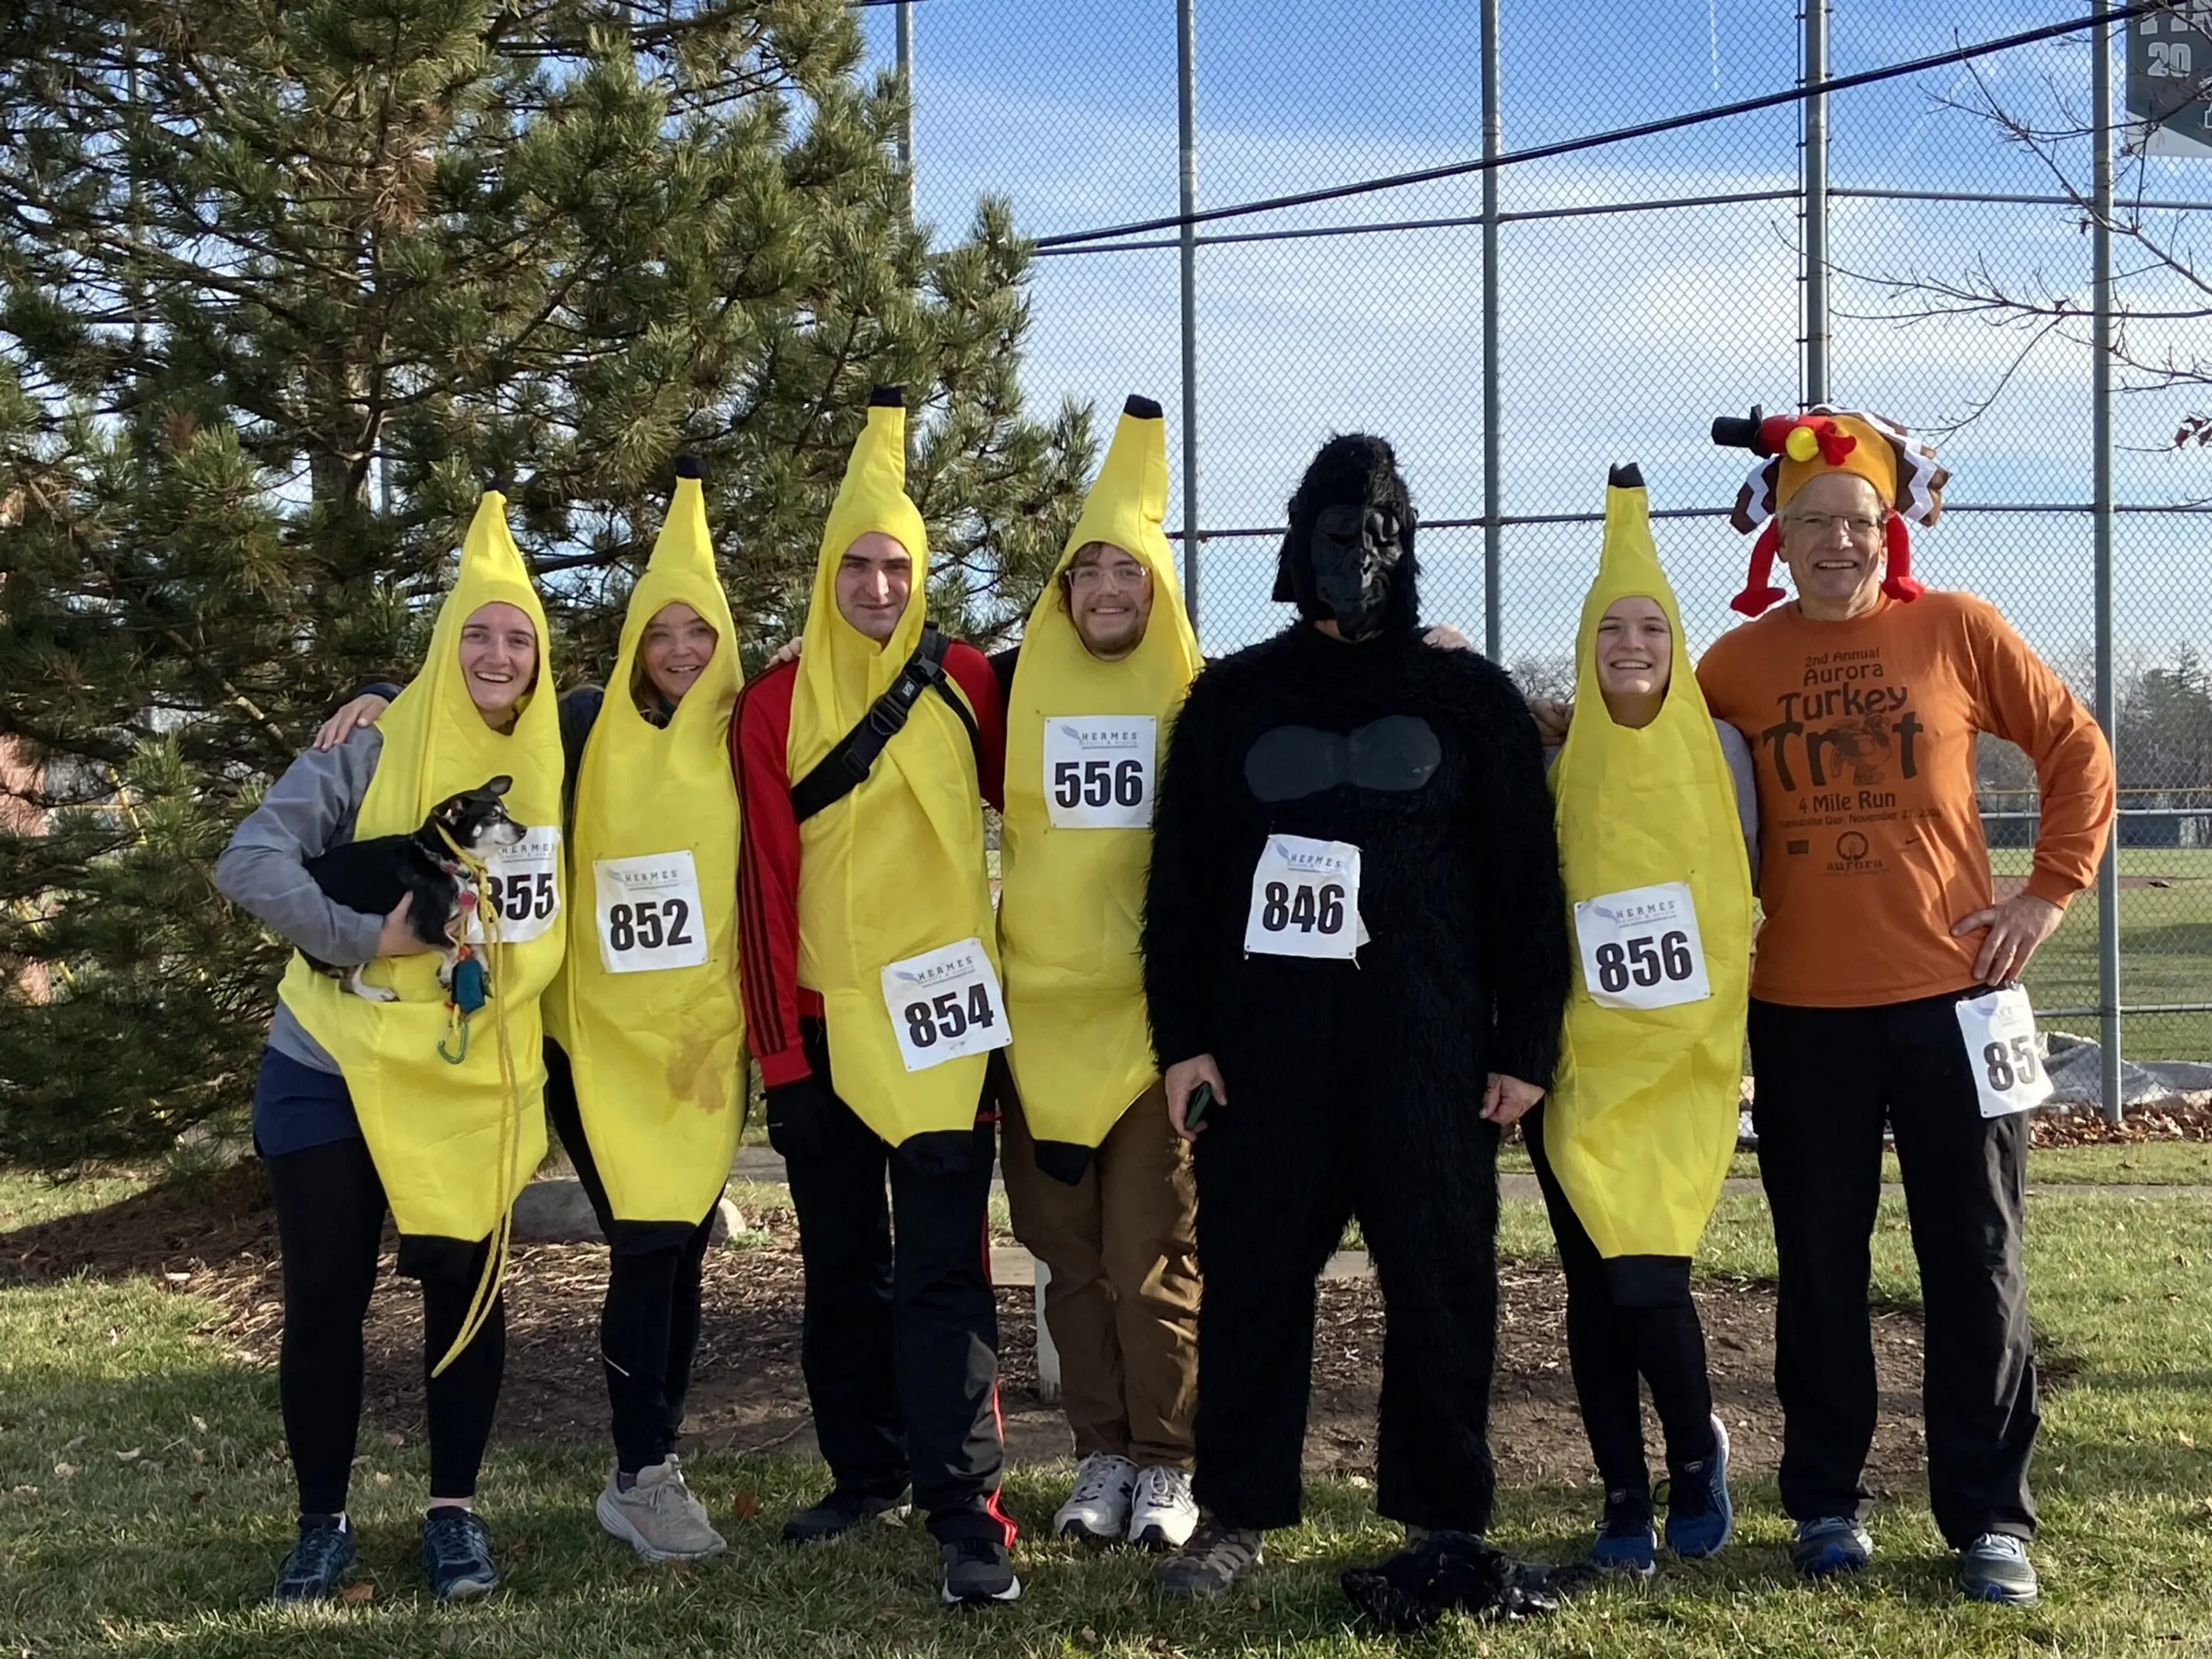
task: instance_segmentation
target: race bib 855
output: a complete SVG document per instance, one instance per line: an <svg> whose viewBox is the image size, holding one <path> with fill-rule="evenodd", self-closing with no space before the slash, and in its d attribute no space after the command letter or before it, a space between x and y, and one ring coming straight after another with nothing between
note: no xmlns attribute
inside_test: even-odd
<svg viewBox="0 0 2212 1659"><path fill-rule="evenodd" d="M494 853L485 862L487 883L481 903L496 915L496 935L501 943L524 944L543 936L553 925L559 912L558 868L562 836L559 825L530 826L523 841ZM485 936L481 916L471 908L464 936L470 944L483 944Z"/></svg>

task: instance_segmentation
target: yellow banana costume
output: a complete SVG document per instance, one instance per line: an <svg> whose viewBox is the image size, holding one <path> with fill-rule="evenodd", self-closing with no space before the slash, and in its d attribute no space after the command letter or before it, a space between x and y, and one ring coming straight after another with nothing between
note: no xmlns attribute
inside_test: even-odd
<svg viewBox="0 0 2212 1659"><path fill-rule="evenodd" d="M933 692L922 696L859 787L800 825L799 980L822 995L836 1091L873 1131L894 1146L919 1133L972 1129L988 1058L979 1052L910 1072L902 1057L884 983L890 965L972 939L979 941L996 975L995 931L985 859L980 782L971 741L958 716ZM927 532L920 513L905 494L905 413L896 392L878 390L823 532L793 702L787 751L788 777L799 781L864 717L897 677L922 637L927 575ZM836 578L842 556L858 538L872 531L896 538L913 560L909 598L891 638L880 647L848 623L836 608Z"/></svg>
<svg viewBox="0 0 2212 1659"><path fill-rule="evenodd" d="M438 802L501 774L513 778L503 804L531 838L491 862L490 873L520 902L502 915L522 913L490 931L490 1002L473 1018L477 1033L458 1065L440 1056L450 1021L435 952L379 959L362 971L365 982L396 991L398 1001L367 1001L293 957L278 994L310 1035L337 1060L402 1237L477 1242L495 1234L545 1152L539 998L560 967L567 938L558 912L564 897L559 848L563 765L544 613L505 521L503 496L487 492L467 532L454 585L441 606L424 666L378 721L382 749L355 829L357 840L415 831ZM538 641L537 678L507 733L487 726L470 697L458 659L462 627L476 610L500 601L526 614Z"/></svg>
<svg viewBox="0 0 2212 1659"><path fill-rule="evenodd" d="M1157 404L1132 398L1061 558L1029 617L1009 696L1000 936L1014 1043L1009 1057L1025 1118L1036 1139L1094 1148L1156 1077L1143 989L1138 938L1150 852L1150 785L1165 753L1170 726L1202 662L1162 527L1168 485L1164 422ZM1060 576L1083 546L1106 542L1132 555L1152 575L1152 610L1144 639L1127 659L1102 662L1085 648L1060 596ZM1132 742L1143 744L1144 799L1116 823L1083 812L1084 757L1102 782ZM1073 796L1076 811L1054 811Z"/></svg>
<svg viewBox="0 0 2212 1659"><path fill-rule="evenodd" d="M734 951L738 805L726 740L741 678L734 623L715 568L696 466L681 478L647 566L629 599L613 676L579 763L569 844L568 949L562 975L546 999L546 1027L568 1057L585 1131L617 1220L696 1224L716 1200L730 1168L742 1120L738 1051L744 1030ZM640 714L634 693L643 635L657 612L675 601L687 605L717 631L717 649L663 728Z"/></svg>
<svg viewBox="0 0 2212 1659"><path fill-rule="evenodd" d="M1645 490L1609 486L1601 569L1583 610L1577 642L1577 693L1570 732L1550 775L1577 968L1567 1008L1561 1065L1544 1110L1543 1146L1576 1214L1604 1258L1692 1256L1718 1196L1737 1138L1740 1074L1747 1000L1752 900L1748 865L1725 757L1687 656L1677 602L1658 563L1650 532ZM1608 714L1596 680L1597 626L1610 604L1637 594L1659 604L1674 634L1673 671L1658 717L1641 730L1620 726ZM1703 948L1700 964L1674 939L1678 919L1639 924L1636 916L1663 914L1666 902L1637 897L1686 884ZM1624 1006L1648 977L1647 1001L1686 994L1668 986L1677 968L1693 990L1699 966L1711 994L1653 1008Z"/></svg>

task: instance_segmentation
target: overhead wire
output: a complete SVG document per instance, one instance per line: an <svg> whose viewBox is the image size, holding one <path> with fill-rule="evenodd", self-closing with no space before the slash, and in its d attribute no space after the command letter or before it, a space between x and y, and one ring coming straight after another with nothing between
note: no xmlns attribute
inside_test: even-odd
<svg viewBox="0 0 2212 1659"><path fill-rule="evenodd" d="M2095 28L2115 27L2146 15L2171 14L2174 0L2136 0L2102 14L2037 27L1873 70L1826 78L1816 88L1801 86L1659 119L1468 161L1240 204L1039 238L1031 246L1041 255L1064 250L1083 251L1083 245L1243 216L1273 212L1460 177L1643 139L1802 101L1812 94L1844 91L1976 60L1984 57Z"/></svg>

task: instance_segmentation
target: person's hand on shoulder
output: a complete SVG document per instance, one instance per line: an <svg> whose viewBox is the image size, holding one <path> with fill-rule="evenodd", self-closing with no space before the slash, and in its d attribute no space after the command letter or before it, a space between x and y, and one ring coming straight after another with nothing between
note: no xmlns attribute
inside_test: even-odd
<svg viewBox="0 0 2212 1659"><path fill-rule="evenodd" d="M376 693L365 693L348 702L319 727L312 746L318 750L327 750L340 745L356 730L374 726L390 705L390 700Z"/></svg>
<svg viewBox="0 0 2212 1659"><path fill-rule="evenodd" d="M803 635L794 635L780 647L767 660L762 672L766 672L799 659L803 647Z"/></svg>
<svg viewBox="0 0 2212 1659"><path fill-rule="evenodd" d="M1455 625L1447 623L1432 627L1423 635L1423 644L1433 648L1456 651L1473 651L1474 647L1469 637Z"/></svg>
<svg viewBox="0 0 2212 1659"><path fill-rule="evenodd" d="M1543 698L1531 698L1528 703L1542 744L1547 748L1558 747L1565 742L1573 712L1573 702Z"/></svg>

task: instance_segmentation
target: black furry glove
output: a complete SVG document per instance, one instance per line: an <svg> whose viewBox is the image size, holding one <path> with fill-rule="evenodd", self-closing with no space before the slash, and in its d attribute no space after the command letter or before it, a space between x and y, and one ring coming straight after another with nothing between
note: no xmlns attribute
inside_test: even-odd
<svg viewBox="0 0 2212 1659"><path fill-rule="evenodd" d="M1339 1581L1346 1594L1368 1619L1386 1629L1402 1632L1425 1628L1454 1609L1483 1620L1520 1620L1558 1610L1561 1600L1595 1577L1586 1564L1559 1569L1518 1562L1468 1533L1440 1531L1375 1567L1346 1571Z"/></svg>
<svg viewBox="0 0 2212 1659"><path fill-rule="evenodd" d="M827 1129L831 1102L820 1079L810 1075L788 1083L767 1086L765 1119L771 1147L787 1160L818 1158L828 1150Z"/></svg>

